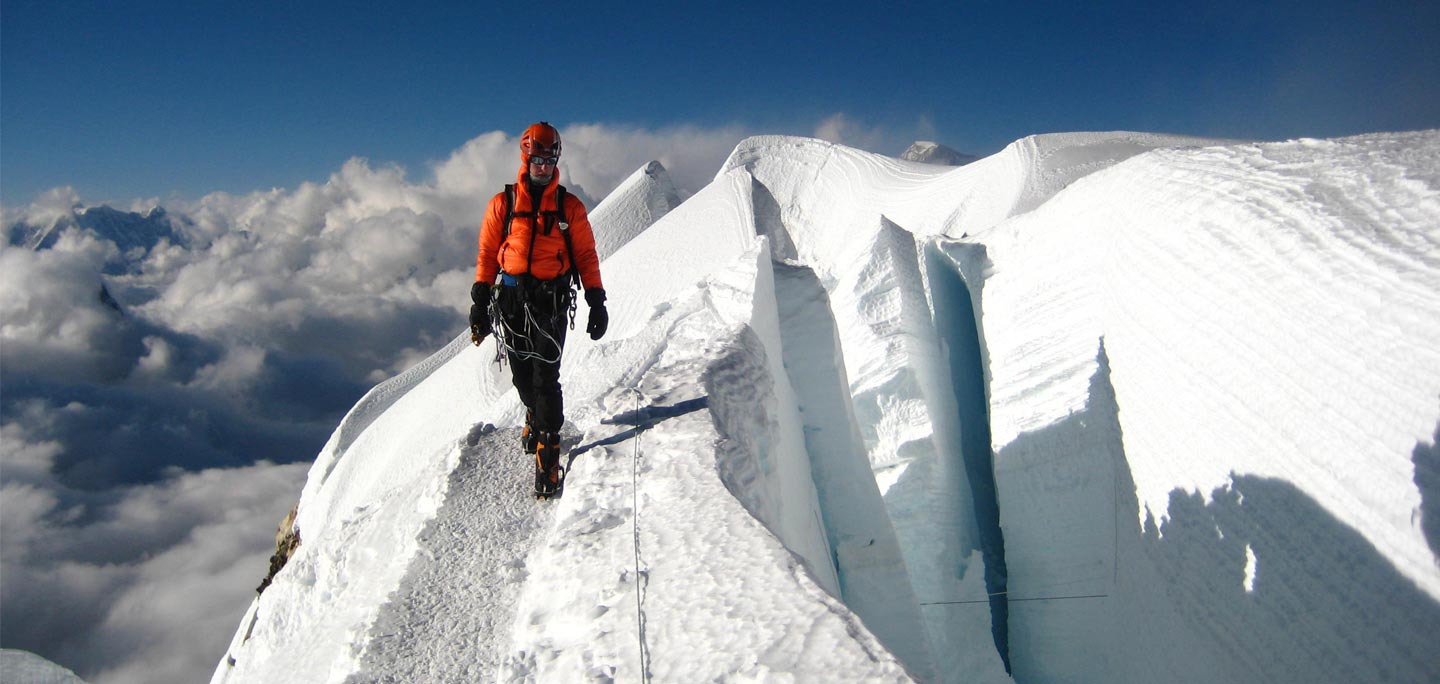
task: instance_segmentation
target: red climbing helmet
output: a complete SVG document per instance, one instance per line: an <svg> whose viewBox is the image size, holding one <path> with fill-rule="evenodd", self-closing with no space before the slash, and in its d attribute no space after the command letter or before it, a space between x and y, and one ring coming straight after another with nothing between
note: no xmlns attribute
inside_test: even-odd
<svg viewBox="0 0 1440 684"><path fill-rule="evenodd" d="M530 156L559 157L561 150L561 141L559 131L547 122L543 121L530 125L521 136L520 145L522 161L529 163Z"/></svg>

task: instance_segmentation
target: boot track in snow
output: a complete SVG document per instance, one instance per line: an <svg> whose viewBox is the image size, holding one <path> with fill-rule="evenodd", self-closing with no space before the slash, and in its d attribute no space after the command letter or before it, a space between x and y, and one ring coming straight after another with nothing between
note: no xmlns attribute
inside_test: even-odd
<svg viewBox="0 0 1440 684"><path fill-rule="evenodd" d="M551 523L555 509L551 502L535 500L530 492L535 459L520 448L519 429L497 429L489 425L477 425L463 443L458 464L451 473L445 503L420 535L420 550L400 586L381 611L365 643L361 669L347 679L347 684L398 682L467 682L492 680L508 646L517 601L528 572L529 555ZM570 447L575 437L568 434L563 445Z"/></svg>

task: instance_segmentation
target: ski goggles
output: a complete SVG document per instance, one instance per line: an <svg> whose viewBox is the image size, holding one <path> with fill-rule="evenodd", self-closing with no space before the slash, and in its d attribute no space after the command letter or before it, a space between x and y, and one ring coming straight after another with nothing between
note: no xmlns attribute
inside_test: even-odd
<svg viewBox="0 0 1440 684"><path fill-rule="evenodd" d="M544 166L555 166L558 162L558 156L545 156L533 155L529 157L529 163Z"/></svg>

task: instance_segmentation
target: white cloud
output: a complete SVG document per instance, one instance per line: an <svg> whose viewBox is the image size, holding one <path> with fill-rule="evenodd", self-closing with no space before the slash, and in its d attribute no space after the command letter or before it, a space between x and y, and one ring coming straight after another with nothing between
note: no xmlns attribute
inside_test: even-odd
<svg viewBox="0 0 1440 684"><path fill-rule="evenodd" d="M912 143L919 140L937 141L938 131L932 118L925 114L918 115L913 124L897 126L871 125L843 113L836 113L820 122L814 129L813 136L823 140L880 154L898 156Z"/></svg>
<svg viewBox="0 0 1440 684"><path fill-rule="evenodd" d="M433 164L434 183L430 209L444 218L448 224L461 227L473 227L477 230L489 199L507 183L513 183L518 169L518 141L503 132L496 131L477 136L453 152L448 159Z"/></svg>
<svg viewBox="0 0 1440 684"><path fill-rule="evenodd" d="M3 455L7 478L0 492L0 571L6 579L0 590L0 619L7 646L37 652L76 671L88 680L112 683L198 681L208 675L233 632L235 620L268 568L274 526L296 500L307 466L261 463L241 468L173 474L157 483L97 493L23 483L12 477L11 466L42 461L57 448L50 442L29 442L23 429L9 423L3 427Z"/></svg>
<svg viewBox="0 0 1440 684"><path fill-rule="evenodd" d="M78 192L72 187L67 186L52 189L41 194L36 201L24 209L16 210L6 208L3 218L7 226L16 221L22 220L32 225L48 228L71 213L81 203Z"/></svg>
<svg viewBox="0 0 1440 684"><path fill-rule="evenodd" d="M815 129L814 136L820 139L852 147L873 151L879 151L888 146L893 135L881 127L868 127L861 123L842 113L837 113L820 122Z"/></svg>
<svg viewBox="0 0 1440 684"><path fill-rule="evenodd" d="M71 228L65 231L53 249L37 252L20 247L0 245L0 351L0 367L9 372L19 363L28 369L59 378L94 377L119 378L127 371L129 363L117 348L118 313L100 303L101 271L107 260L119 254L113 244Z"/></svg>
<svg viewBox="0 0 1440 684"><path fill-rule="evenodd" d="M0 467L4 472L5 484L23 483L27 484L48 483L56 457L62 450L61 442L50 440L38 441L33 443L26 440L24 428L17 424L0 425ZM5 519L0 524L11 522Z"/></svg>

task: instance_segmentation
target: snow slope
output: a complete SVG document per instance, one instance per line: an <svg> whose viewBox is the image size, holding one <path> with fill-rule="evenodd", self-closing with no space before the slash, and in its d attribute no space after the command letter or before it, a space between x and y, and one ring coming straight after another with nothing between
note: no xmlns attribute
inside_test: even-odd
<svg viewBox="0 0 1440 684"><path fill-rule="evenodd" d="M82 680L71 671L40 656L26 651L11 649L2 649L0 653L0 680L8 684L85 684Z"/></svg>
<svg viewBox="0 0 1440 684"><path fill-rule="evenodd" d="M296 521L305 544L246 616L213 682L520 681L1008 681L1007 664L1021 681L1427 681L1438 671L1424 646L1440 622L1440 570L1436 564L1434 423L1440 415L1438 132L1258 145L1130 133L1037 135L959 169L901 161L813 140L761 136L742 142L708 186L650 226L613 218L623 242L603 262L612 320L603 342L572 334L563 367L573 471L563 500L533 503L514 434L522 413L489 341L475 350L462 336L415 369L377 387L347 416L313 466ZM639 171L634 208L666 194Z"/></svg>

